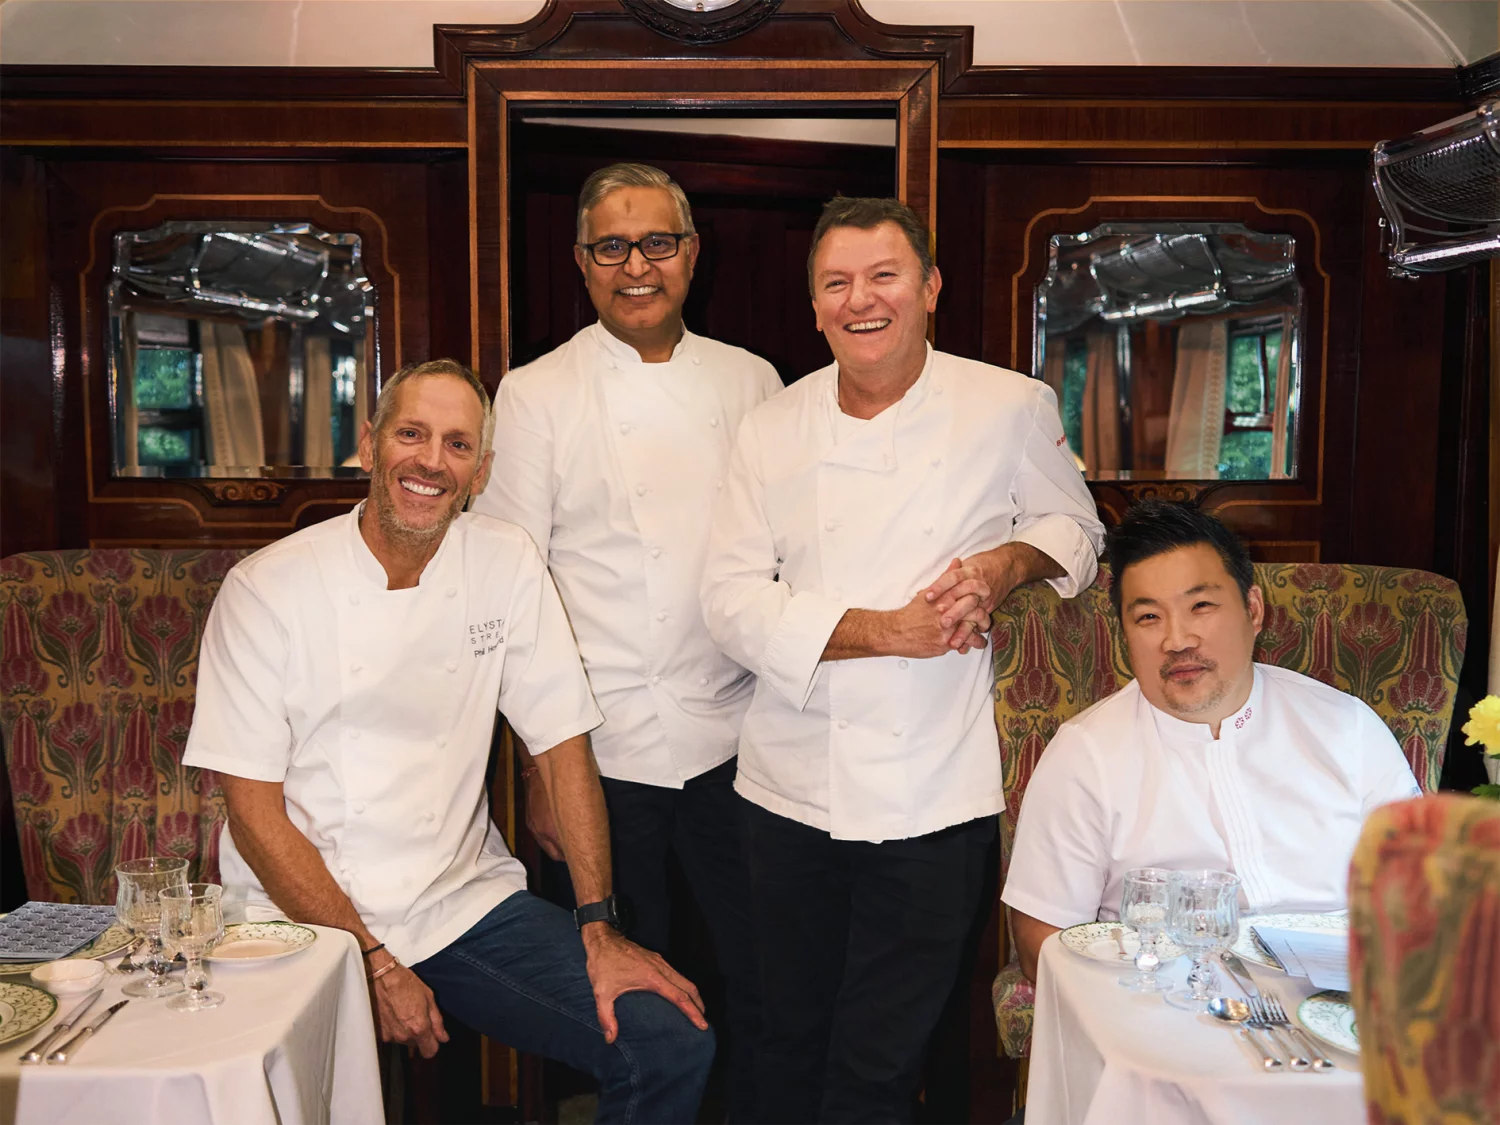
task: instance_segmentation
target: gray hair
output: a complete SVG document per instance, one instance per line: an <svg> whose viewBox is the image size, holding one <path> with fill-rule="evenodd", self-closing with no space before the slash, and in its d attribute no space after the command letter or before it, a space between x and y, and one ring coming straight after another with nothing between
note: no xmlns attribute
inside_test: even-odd
<svg viewBox="0 0 1500 1125"><path fill-rule="evenodd" d="M926 225L911 207L898 199L837 196L825 204L814 230L807 261L809 291L813 289L815 255L822 240L831 230L843 227L869 230L888 222L893 223L907 239L918 259L924 282L930 275L934 264L931 247L931 235Z"/></svg>
<svg viewBox="0 0 1500 1125"><path fill-rule="evenodd" d="M636 163L617 163L597 170L589 176L580 190L577 217L577 240L581 245L587 236L585 226L588 213L607 196L617 190L628 187L659 188L666 191L676 204L679 214L680 234L696 234L688 199L681 187L663 171L652 166Z"/></svg>
<svg viewBox="0 0 1500 1125"><path fill-rule="evenodd" d="M389 421L395 406L397 388L409 379L441 375L459 378L473 389L481 405L483 417L479 455L481 459L490 448L494 425L494 418L489 394L480 380L466 367L453 360L444 358L406 366L384 383L379 392L372 421L372 429L378 434Z"/></svg>

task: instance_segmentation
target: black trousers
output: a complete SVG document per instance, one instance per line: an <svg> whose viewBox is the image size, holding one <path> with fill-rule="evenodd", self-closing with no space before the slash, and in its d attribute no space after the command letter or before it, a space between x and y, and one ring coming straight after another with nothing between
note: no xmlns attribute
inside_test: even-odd
<svg viewBox="0 0 1500 1125"><path fill-rule="evenodd" d="M979 906L988 848L997 830L996 817L986 817L920 837L876 843L846 841L744 802L752 900L759 928L765 1036L761 1051L760 1112L767 1123L909 1121L927 1044L956 978L965 942Z"/></svg>
<svg viewBox="0 0 1500 1125"><path fill-rule="evenodd" d="M760 994L742 826L744 801L732 790L738 762L734 758L688 781L682 790L606 778L601 780L609 816L616 894L625 901L627 933L638 945L666 955L671 917L667 864L669 852L675 853L709 929L719 971L724 976L727 1010L722 1019L709 1012L728 1060L729 1121L733 1123L758 1121L756 1052L761 1039Z"/></svg>

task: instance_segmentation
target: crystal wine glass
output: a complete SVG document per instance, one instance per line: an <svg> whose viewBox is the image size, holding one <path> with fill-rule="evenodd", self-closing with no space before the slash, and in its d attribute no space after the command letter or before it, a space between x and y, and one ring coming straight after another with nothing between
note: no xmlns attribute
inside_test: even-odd
<svg viewBox="0 0 1500 1125"><path fill-rule="evenodd" d="M168 963L163 954L158 896L163 889L187 884L187 860L174 857L150 857L123 862L116 867L118 886L116 909L119 920L135 936L146 940L148 952L145 962L146 977L127 984L122 990L125 995L142 998L156 998L181 991L181 984L167 979Z"/></svg>
<svg viewBox="0 0 1500 1125"><path fill-rule="evenodd" d="M224 933L222 906L222 886L210 883L189 883L161 891L160 898L163 938L168 945L183 954L187 961L184 983L186 991L168 1001L167 1008L179 1011L195 1011L215 1007L223 1002L224 994L207 990L208 976L201 959L222 940Z"/></svg>
<svg viewBox="0 0 1500 1125"><path fill-rule="evenodd" d="M1133 927L1139 938L1139 947L1135 959L1136 973L1119 976L1118 983L1134 991L1149 993L1169 991L1171 985L1156 975L1160 960L1157 945L1168 919L1170 870L1156 868L1141 868L1128 871L1124 877L1120 918L1122 922Z"/></svg>
<svg viewBox="0 0 1500 1125"><path fill-rule="evenodd" d="M1168 993L1165 998L1170 1005L1193 1011L1204 1011L1212 998L1213 972L1208 963L1213 952L1227 948L1238 934L1239 902L1239 879L1231 873L1211 870L1172 871L1169 884L1168 934L1187 950L1192 960L1192 968L1188 977L1188 988Z"/></svg>

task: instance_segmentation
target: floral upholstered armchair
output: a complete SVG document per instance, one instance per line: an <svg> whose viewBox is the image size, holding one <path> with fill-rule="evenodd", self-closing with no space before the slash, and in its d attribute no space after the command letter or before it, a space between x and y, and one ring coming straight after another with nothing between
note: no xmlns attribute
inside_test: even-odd
<svg viewBox="0 0 1500 1125"><path fill-rule="evenodd" d="M114 867L122 860L156 854L188 858L190 879L218 881L217 844L225 807L214 774L181 764L193 710L199 642L211 604L226 572L249 551L216 549L165 551L120 549L19 554L0 560L0 724L28 894L34 900L109 904L115 897Z"/></svg>
<svg viewBox="0 0 1500 1125"><path fill-rule="evenodd" d="M1500 1119L1500 802L1446 793L1387 805L1370 815L1354 855L1349 883L1351 997L1355 1008L1369 1122L1384 1125L1414 1125L1494 1122Z"/></svg>
<svg viewBox="0 0 1500 1125"><path fill-rule="evenodd" d="M1466 639L1467 618L1456 583L1431 573L1408 569L1322 564L1256 564L1257 581L1265 594L1266 616L1255 659L1304 673L1363 699L1382 717L1402 746L1423 789L1431 793L1437 786ZM1130 681L1123 637L1108 598L1109 574L1103 568L1093 586L1074 599L1063 601L1048 586L1034 585L1017 590L1000 608L992 634L996 677L996 708L1007 799L1001 822L1001 885L1006 874L1019 810L1036 761L1062 722ZM1033 992L1010 953L1008 913L1001 934L1003 967L991 989L1001 1049L1013 1059L1029 1054Z"/></svg>

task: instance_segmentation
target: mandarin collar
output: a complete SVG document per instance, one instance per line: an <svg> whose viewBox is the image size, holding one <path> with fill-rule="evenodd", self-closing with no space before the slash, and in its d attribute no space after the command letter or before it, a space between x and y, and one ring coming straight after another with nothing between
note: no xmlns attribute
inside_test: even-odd
<svg viewBox="0 0 1500 1125"><path fill-rule="evenodd" d="M635 348L614 336L597 320L589 329L596 345L607 357L618 362L645 367L659 367L664 365L658 364L645 364ZM693 356L694 336L684 325L683 333L668 362L668 363Z"/></svg>
<svg viewBox="0 0 1500 1125"><path fill-rule="evenodd" d="M370 549L360 530L360 520L368 501L361 501L348 515L348 537L349 559L355 574L361 579L381 590L388 590L389 578L383 566ZM424 568L414 589L419 589L434 582L449 553L449 544L456 527L465 514L461 514L445 531L437 550Z"/></svg>
<svg viewBox="0 0 1500 1125"><path fill-rule="evenodd" d="M1145 699L1144 692L1141 697L1146 703L1156 723L1157 729L1163 740L1181 744L1202 744L1215 742L1210 724L1187 722L1157 708ZM1253 729L1256 717L1262 710L1263 678L1252 664L1252 688L1245 704L1234 714L1225 718L1220 725L1220 741L1230 737L1242 736Z"/></svg>

